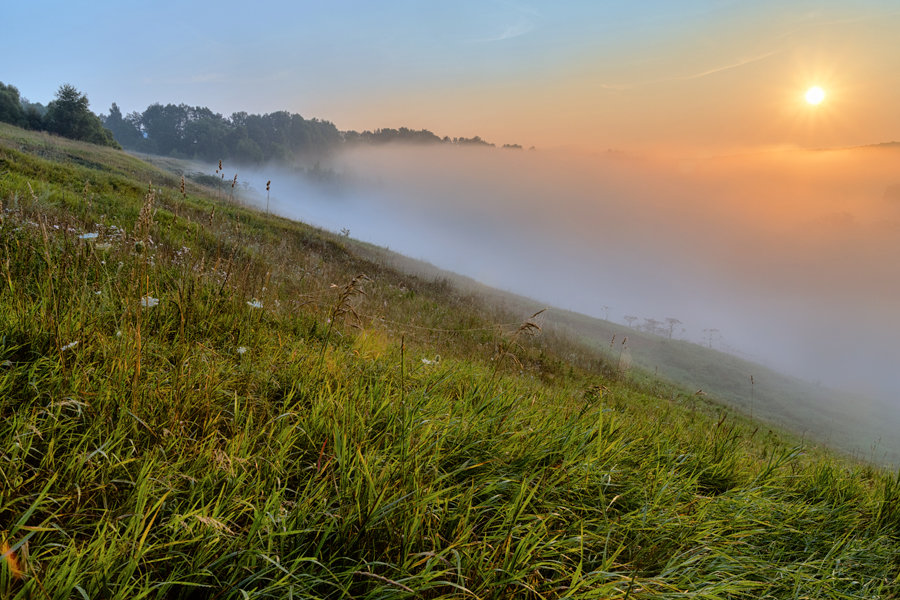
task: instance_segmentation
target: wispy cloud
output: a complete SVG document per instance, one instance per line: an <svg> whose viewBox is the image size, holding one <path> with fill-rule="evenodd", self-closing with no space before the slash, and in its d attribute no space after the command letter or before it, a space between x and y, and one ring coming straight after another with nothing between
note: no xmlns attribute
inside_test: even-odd
<svg viewBox="0 0 900 600"><path fill-rule="evenodd" d="M693 74L677 77L669 78L672 80L688 80L701 78L718 73L741 67L757 62L761 61L774 55L781 52L777 50L767 52L753 57L743 58L731 63L712 68Z"/></svg>
<svg viewBox="0 0 900 600"><path fill-rule="evenodd" d="M499 42L519 37L527 34L534 30L536 26L534 22L525 18L521 18L515 23L508 26L497 34L478 38L473 38L466 40L469 43L490 43Z"/></svg>
<svg viewBox="0 0 900 600"><path fill-rule="evenodd" d="M697 72L681 75L672 76L636 82L606 83L599 84L601 89L613 91L625 91L644 86L673 81L685 81L698 79L738 68L764 60L781 52L780 50L775 50L749 57L739 59L733 62L719 65Z"/></svg>
<svg viewBox="0 0 900 600"><path fill-rule="evenodd" d="M535 27L535 23L522 18L519 22L506 28L502 33L491 40L492 41L502 41L508 39L510 39L524 35L533 31Z"/></svg>
<svg viewBox="0 0 900 600"><path fill-rule="evenodd" d="M498 2L514 14L510 15L509 24L498 28L496 33L482 37L472 38L465 41L470 43L488 43L499 42L519 37L530 33L537 28L537 24L540 18L540 14L533 8L510 2Z"/></svg>

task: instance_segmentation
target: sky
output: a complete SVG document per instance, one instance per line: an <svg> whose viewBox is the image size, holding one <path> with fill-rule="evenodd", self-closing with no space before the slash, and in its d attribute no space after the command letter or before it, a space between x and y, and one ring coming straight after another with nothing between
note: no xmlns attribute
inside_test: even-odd
<svg viewBox="0 0 900 600"><path fill-rule="evenodd" d="M900 62L895 32L900 31L900 5L894 0L762 0L606 1L532 2L509 0L464 0L453 2L395 1L171 2L34 2L4 3L3 20L9 24L0 40L0 80L17 86L27 99L47 103L61 83L69 82L88 95L94 112L106 112L113 101L125 112L142 111L153 102L207 106L225 115L240 111L261 113L284 110L331 121L341 130L404 126L429 129L442 136L480 136L496 143L518 143L527 147L630 150L663 149L704 153L717 149L753 146L830 147L867 144L900 138L900 85L895 84ZM816 83L826 89L829 99L814 110L802 100L805 90Z"/></svg>

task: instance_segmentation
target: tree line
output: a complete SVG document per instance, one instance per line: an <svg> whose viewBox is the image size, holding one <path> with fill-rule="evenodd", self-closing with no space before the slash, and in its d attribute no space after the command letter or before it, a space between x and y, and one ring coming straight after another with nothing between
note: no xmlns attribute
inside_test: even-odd
<svg viewBox="0 0 900 600"><path fill-rule="evenodd" d="M112 147L120 147L110 130L105 128L100 118L89 110L88 97L69 84L63 84L58 90L54 99L46 106L39 103L32 103L21 97L18 88L0 82L0 121L10 123L19 127L50 132L69 138Z"/></svg>
<svg viewBox="0 0 900 600"><path fill-rule="evenodd" d="M274 160L285 160L327 154L341 144L342 136L334 124L314 118L310 119L284 111L261 115L238 112L226 117L205 107L197 107L184 104L151 104L146 110L123 115L117 104L113 102L109 114L102 117L105 125L125 149L180 158L214 161L222 158L245 163L258 163Z"/></svg>
<svg viewBox="0 0 900 600"><path fill-rule="evenodd" d="M495 147L480 137L440 137L427 129L415 130L404 127L397 129L387 128L370 131L340 131L333 123L315 118L307 119L298 114L281 111L259 115L238 112L226 117L205 107L154 103L141 113L135 111L125 116L114 102L108 115L102 116L105 125L124 148L153 154L212 161L223 158L242 163L260 163L272 161L289 161L326 155L340 148L355 145L381 145L391 143L422 144L451 144L463 146ZM522 148L517 145L505 145L504 148Z"/></svg>
<svg viewBox="0 0 900 600"><path fill-rule="evenodd" d="M90 111L87 97L68 83L60 87L55 100L45 107L22 99L15 87L0 83L0 120L24 127L48 131L76 139L123 148L134 151L179 158L212 161L224 159L247 164L321 157L342 147L361 144L376 145L395 143L496 147L480 137L440 137L427 129L389 128L361 131L341 131L331 122L284 111L262 114L234 113L227 117L208 108L183 104L152 104L143 111L124 114L116 103L112 103L108 114L96 115ZM504 144L503 149L522 149L518 144Z"/></svg>

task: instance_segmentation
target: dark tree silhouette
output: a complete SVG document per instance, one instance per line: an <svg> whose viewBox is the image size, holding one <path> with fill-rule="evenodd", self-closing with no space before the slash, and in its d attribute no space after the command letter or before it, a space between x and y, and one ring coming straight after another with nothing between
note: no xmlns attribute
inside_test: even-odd
<svg viewBox="0 0 900 600"><path fill-rule="evenodd" d="M664 320L668 325L668 337L671 339L673 336L674 330L676 326L682 324L682 323L678 318L669 317Z"/></svg>
<svg viewBox="0 0 900 600"><path fill-rule="evenodd" d="M18 89L11 85L6 85L0 82L0 121L23 127L27 125L26 116L22 104Z"/></svg>
<svg viewBox="0 0 900 600"><path fill-rule="evenodd" d="M57 92L56 99L49 104L44 119L44 126L49 132L73 139L104 145L119 147L111 132L103 127L101 120L89 110L88 97L69 84L63 84Z"/></svg>

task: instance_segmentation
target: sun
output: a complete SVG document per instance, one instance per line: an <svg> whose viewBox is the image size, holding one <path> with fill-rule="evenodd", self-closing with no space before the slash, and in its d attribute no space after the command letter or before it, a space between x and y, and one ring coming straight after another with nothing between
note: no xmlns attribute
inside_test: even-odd
<svg viewBox="0 0 900 600"><path fill-rule="evenodd" d="M826 95L825 91L821 87L817 86L813 86L807 90L805 96L806 102L812 105L818 105L825 99Z"/></svg>

